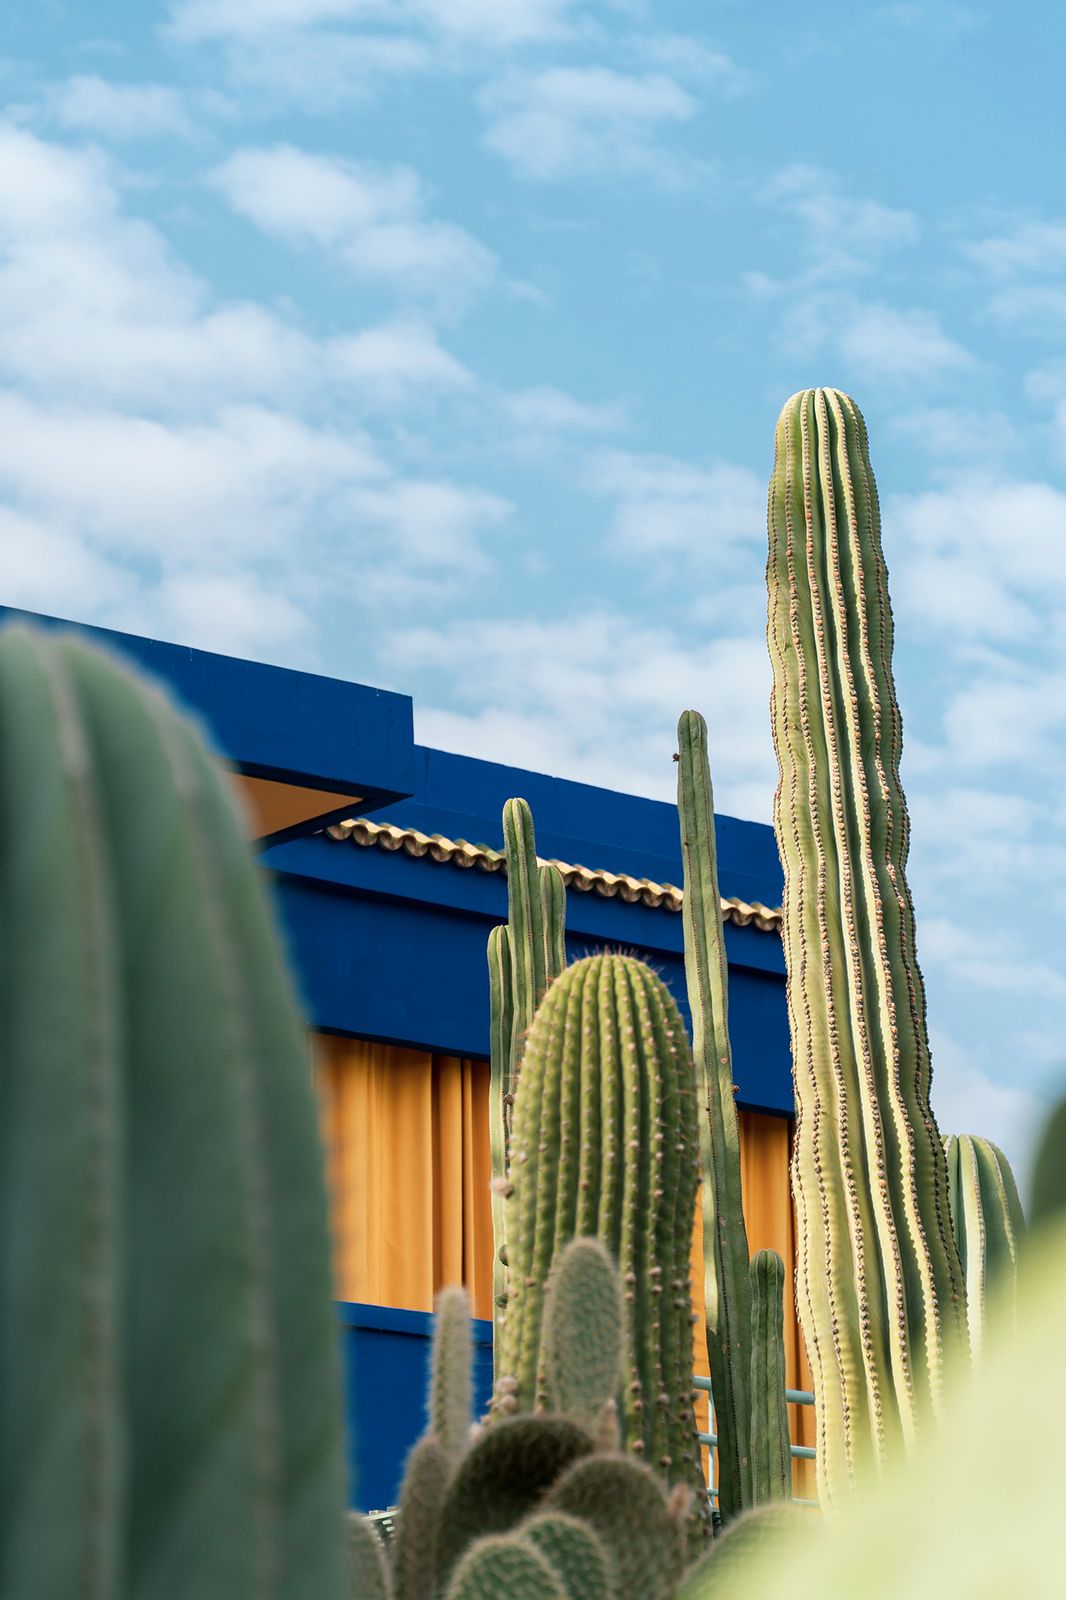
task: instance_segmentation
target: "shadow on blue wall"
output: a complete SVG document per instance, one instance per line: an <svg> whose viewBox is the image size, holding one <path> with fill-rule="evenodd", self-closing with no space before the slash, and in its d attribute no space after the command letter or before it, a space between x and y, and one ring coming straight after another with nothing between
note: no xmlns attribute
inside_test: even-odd
<svg viewBox="0 0 1066 1600"><path fill-rule="evenodd" d="M362 1304L339 1303L350 1489L349 1504L367 1512L396 1505L406 1455L426 1426L430 1350L434 1319L431 1314ZM487 1409L492 1387L492 1329L488 1320L473 1321L474 1358L474 1407L476 1417Z"/></svg>

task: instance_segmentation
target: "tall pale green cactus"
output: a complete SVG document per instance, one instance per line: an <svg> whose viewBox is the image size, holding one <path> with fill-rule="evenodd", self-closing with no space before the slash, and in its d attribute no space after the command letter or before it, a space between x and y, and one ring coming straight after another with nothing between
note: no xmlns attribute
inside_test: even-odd
<svg viewBox="0 0 1066 1600"><path fill-rule="evenodd" d="M783 927L796 1090L793 1180L799 1227L798 1304L818 1397L818 1476L823 1499L830 1504L848 1495L856 1462L867 1452L883 1459L898 1435L913 1443L925 1409L940 1410L945 1356L964 1331L964 1284L951 1226L946 1162L929 1101L930 1071L923 982L915 957L913 911L905 873L909 828L899 776L901 727L891 668L892 629L876 493L863 420L851 399L833 390L808 390L789 399L780 416L769 499L768 636L774 671L772 722L780 769L774 819L785 875Z"/></svg>
<svg viewBox="0 0 1066 1600"><path fill-rule="evenodd" d="M341 1412L321 1158L308 1052L267 902L223 773L194 727L152 686L76 639L9 626L0 636L0 1130L0 1247L4 1293L0 1367L0 1591L27 1600L86 1594L143 1600L236 1600L302 1594L337 1600L347 1592Z"/></svg>
<svg viewBox="0 0 1066 1600"><path fill-rule="evenodd" d="M641 1454L670 1481L703 1489L691 1400L691 1309L689 1257L697 1177L697 1133L694 1079L684 1031L676 1006L661 981L638 960L603 954L577 962L552 984L537 1014L527 1042L516 1104L508 1207L509 1299L501 1327L496 1400L525 1409L549 1404L544 1300L553 1263L569 1239L593 1233L609 1248L622 1276L626 1329L622 1421L627 1448Z"/></svg>
<svg viewBox="0 0 1066 1600"><path fill-rule="evenodd" d="M976 1136L952 1135L944 1139L949 1176L951 1214L966 1285L966 1307L970 1344L974 1357L979 1353L984 1335L990 1291L998 1279L1006 1279L1013 1290L1025 1226L1024 1215L1013 1174L1005 1155L993 1142Z"/></svg>

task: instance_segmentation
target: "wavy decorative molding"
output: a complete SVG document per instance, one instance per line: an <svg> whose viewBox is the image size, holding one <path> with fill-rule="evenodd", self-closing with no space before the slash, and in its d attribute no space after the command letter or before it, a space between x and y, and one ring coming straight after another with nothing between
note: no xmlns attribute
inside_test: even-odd
<svg viewBox="0 0 1066 1600"><path fill-rule="evenodd" d="M475 868L488 872L506 872L504 852L439 835L427 835L417 830L362 818L346 820L324 830L330 839L405 853L466 869ZM556 860L551 863L557 867L568 888L678 913L682 910L683 891L678 887L601 869L594 870ZM782 911L735 897L721 899L723 919L738 926L753 926L764 932L780 933Z"/></svg>

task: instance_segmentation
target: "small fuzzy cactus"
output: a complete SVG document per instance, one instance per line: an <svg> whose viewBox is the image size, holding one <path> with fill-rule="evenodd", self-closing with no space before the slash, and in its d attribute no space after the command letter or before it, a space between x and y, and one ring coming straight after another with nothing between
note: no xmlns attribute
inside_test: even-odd
<svg viewBox="0 0 1066 1600"><path fill-rule="evenodd" d="M596 1235L617 1263L622 1282L625 1319L625 1355L621 1417L625 1447L641 1455L670 1482L704 1488L691 1398L692 1322L689 1257L697 1181L696 1095L691 1059L678 1009L660 979L640 962L620 955L599 955L575 963L551 985L530 1029L516 1103L507 1225L509 1268L508 1306L502 1327L495 1409L542 1409L550 1404L544 1308L550 1274L564 1246L577 1236Z"/></svg>
<svg viewBox="0 0 1066 1600"><path fill-rule="evenodd" d="M451 1287L442 1291L437 1304L431 1364L430 1397L430 1428L453 1463L457 1464L468 1448L472 1402L472 1372L473 1356L469 1300L463 1288Z"/></svg>
<svg viewBox="0 0 1066 1600"><path fill-rule="evenodd" d="M1005 1155L993 1142L976 1136L951 1135L944 1140L949 1176L949 1193L953 1225L966 1284L966 1308L971 1351L977 1357L983 1340L990 1290L998 1279L1006 1278L1013 1289L1025 1226L1024 1215L1013 1174Z"/></svg>
<svg viewBox="0 0 1066 1600"><path fill-rule="evenodd" d="M552 1565L532 1544L520 1538L504 1536L488 1536L478 1541L467 1553L448 1586L445 1600L569 1600Z"/></svg>
<svg viewBox="0 0 1066 1600"><path fill-rule="evenodd" d="M372 1523L364 1516L350 1511L347 1515L349 1570L349 1586L346 1600L391 1600L392 1592L383 1543Z"/></svg>
<svg viewBox="0 0 1066 1600"><path fill-rule="evenodd" d="M685 1541L673 1518L660 1479L642 1464L626 1456L593 1455L569 1468L553 1486L546 1499L546 1509L565 1513L592 1527L606 1552L613 1592L621 1600L658 1600L669 1595L681 1572L685 1556Z"/></svg>
<svg viewBox="0 0 1066 1600"><path fill-rule="evenodd" d="M797 1300L817 1395L819 1488L826 1506L849 1499L858 1462L869 1452L883 1462L899 1438L913 1446L927 1416L941 1410L946 1360L965 1334L964 1282L951 1224L946 1160L930 1105L930 1064L923 983L915 955L914 914L906 877L908 822L899 775L901 726L891 667L892 629L876 492L863 419L851 399L835 390L815 389L792 396L780 414L769 500L768 637L773 666L772 724L780 771L774 821L785 875L783 925L796 1096L793 1184L799 1231Z"/></svg>
<svg viewBox="0 0 1066 1600"><path fill-rule="evenodd" d="M589 1524L562 1512L541 1512L521 1526L522 1538L535 1546L553 1568L569 1600L613 1600L609 1561L602 1541Z"/></svg>
<svg viewBox="0 0 1066 1600"><path fill-rule="evenodd" d="M447 1451L432 1433L426 1433L414 1446L406 1464L395 1531L390 1547L393 1600L424 1600L437 1568L441 1515L452 1472L452 1463Z"/></svg>
<svg viewBox="0 0 1066 1600"><path fill-rule="evenodd" d="M562 1250L552 1269L545 1309L544 1357L547 1396L550 1407L573 1418L594 1432L605 1409L615 1402L621 1385L623 1368L623 1326L621 1297L617 1271L605 1247L596 1238L575 1239Z"/></svg>

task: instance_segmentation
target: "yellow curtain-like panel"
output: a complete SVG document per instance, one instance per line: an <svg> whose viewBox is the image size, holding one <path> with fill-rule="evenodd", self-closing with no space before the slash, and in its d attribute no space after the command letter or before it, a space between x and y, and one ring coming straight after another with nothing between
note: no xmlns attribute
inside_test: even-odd
<svg viewBox="0 0 1066 1600"><path fill-rule="evenodd" d="M488 1135L488 1066L484 1063L319 1034L314 1041L333 1228L335 1288L339 1299L425 1311L432 1310L436 1291L449 1284L466 1284L476 1317L491 1318L492 1237Z"/></svg>
<svg viewBox="0 0 1066 1600"><path fill-rule="evenodd" d="M467 1286L475 1316L491 1318L492 1240L488 1122L489 1069L487 1063L318 1034L315 1048L333 1225L336 1293L343 1300L430 1311L439 1288L458 1282ZM789 1123L783 1118L742 1112L740 1117L745 1216L750 1251L774 1247L787 1267L785 1318L787 1385L806 1390L812 1385L794 1309L795 1226L789 1184ZM707 1374L702 1324L703 1288L702 1226L698 1207L692 1254L695 1308L694 1371ZM791 1407L792 1438L797 1442L813 1443L813 1410ZM796 1493L813 1494L813 1475L797 1461ZM706 1404L698 1409L706 1429Z"/></svg>

